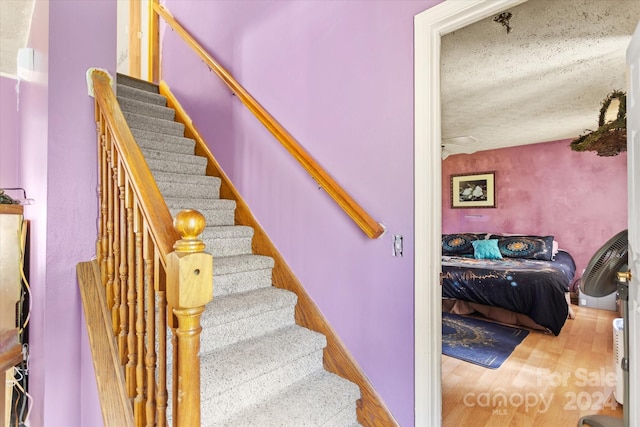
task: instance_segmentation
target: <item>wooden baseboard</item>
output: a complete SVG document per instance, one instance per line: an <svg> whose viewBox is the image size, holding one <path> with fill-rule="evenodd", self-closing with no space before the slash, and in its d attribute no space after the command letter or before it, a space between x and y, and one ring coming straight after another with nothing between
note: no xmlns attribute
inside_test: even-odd
<svg viewBox="0 0 640 427"><path fill-rule="evenodd" d="M126 394L124 374L120 366L115 339L111 329L111 316L107 309L105 291L101 284L99 268L96 261L78 263L76 269L89 339L98 388L98 392L105 426L111 426L134 427L133 410L129 399Z"/></svg>

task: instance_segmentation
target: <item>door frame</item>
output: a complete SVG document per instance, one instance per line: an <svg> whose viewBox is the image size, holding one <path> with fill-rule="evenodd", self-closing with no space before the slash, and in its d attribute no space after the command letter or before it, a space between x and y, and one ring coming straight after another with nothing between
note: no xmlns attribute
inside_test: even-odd
<svg viewBox="0 0 640 427"><path fill-rule="evenodd" d="M414 245L414 313L415 379L414 390L416 426L441 426L442 404L441 379L441 350L442 346L441 323L441 287L436 285L439 281L441 269L441 252L440 248L442 215L440 60L440 48L441 36L519 4L527 0L481 0L455 1L449 0L439 4L419 14L414 17L414 127ZM640 393L640 352L636 351L640 346L640 289L631 289L630 296L629 330L634 332L631 336L630 373L630 402L634 401ZM638 235L630 236L637 248L640 232L631 220L639 208L631 190L640 186L640 171L635 171L632 157L640 155L635 150L636 146L630 146L628 166L629 192L629 225ZM634 404L624 410L629 412L630 425L638 425L640 420L639 410ZM629 51L639 49L639 36L630 44ZM637 285L640 272L636 272L633 283ZM640 24L635 35L640 34ZM629 136L629 146L634 142ZM640 73L634 77L640 78Z"/></svg>
<svg viewBox="0 0 640 427"><path fill-rule="evenodd" d="M448 0L414 16L414 104L415 139L414 144L414 228L415 235L414 284L414 308L415 382L414 389L416 426L441 426L442 408L441 375L441 350L442 346L441 323L441 287L436 285L439 281L441 269L441 252L440 248L442 216L441 135L440 60L440 48L441 36L525 2L527 0L479 0L457 1ZM629 323L630 330L637 331L639 322L635 312ZM630 413L631 426L638 420L637 409L631 404ZM635 368L640 360L637 354L631 354L630 365ZM632 398L638 394L638 384L632 381L630 394ZM632 373L632 378L637 378L637 373Z"/></svg>

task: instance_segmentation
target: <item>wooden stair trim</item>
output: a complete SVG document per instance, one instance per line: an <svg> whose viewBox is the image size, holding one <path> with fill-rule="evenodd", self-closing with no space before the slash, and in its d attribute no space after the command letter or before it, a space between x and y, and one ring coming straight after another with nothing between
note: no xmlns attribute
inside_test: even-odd
<svg viewBox="0 0 640 427"><path fill-rule="evenodd" d="M236 200L235 220L237 224L251 226L254 230L252 248L255 253L272 257L276 263L273 269L273 286L294 292L298 297L295 313L296 324L326 335L327 345L324 351L324 368L360 386L362 398L357 402L358 421L365 426L399 426L364 373L359 367L339 337L322 314L254 216L246 203L214 157L190 118L174 96L165 82L159 84L161 94L167 98L167 106L176 110L175 120L185 125L185 137L196 140L195 154L209 159L206 172L208 176L215 176L221 178L220 198Z"/></svg>
<svg viewBox="0 0 640 427"><path fill-rule="evenodd" d="M92 355L103 419L105 426L111 426L134 427L134 419L132 406L125 389L125 380L124 373L120 366L116 342L112 332L111 315L107 308L105 289L101 284L99 267L94 259L93 261L79 263L76 268L78 281Z"/></svg>

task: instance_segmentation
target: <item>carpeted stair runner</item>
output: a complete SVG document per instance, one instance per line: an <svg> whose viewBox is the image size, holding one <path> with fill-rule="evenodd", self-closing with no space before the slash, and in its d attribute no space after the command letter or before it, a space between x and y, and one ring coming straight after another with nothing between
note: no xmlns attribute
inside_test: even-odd
<svg viewBox="0 0 640 427"><path fill-rule="evenodd" d="M118 74L117 79L117 98L125 117L172 215L184 209L196 209L205 215L207 226L201 236L207 251L214 256L214 299L207 307L202 317L201 366L201 402L203 426L336 426L356 426L356 402L360 397L360 390L356 385L324 370L323 363L324 336L295 324L294 313L297 298L294 293L271 286L273 259L252 253L253 228L234 224L235 201L219 199L220 179L206 175L207 159L194 155L195 141L183 137L185 126L174 121L175 111L166 107L166 99L158 93L158 86Z"/></svg>

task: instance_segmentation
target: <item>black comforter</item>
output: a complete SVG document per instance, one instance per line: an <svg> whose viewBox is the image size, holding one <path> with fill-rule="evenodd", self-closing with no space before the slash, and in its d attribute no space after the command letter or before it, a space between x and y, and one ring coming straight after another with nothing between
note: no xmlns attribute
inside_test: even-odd
<svg viewBox="0 0 640 427"><path fill-rule="evenodd" d="M565 296L575 272L575 262L567 252L559 251L553 261L546 261L508 258L496 260L484 260L469 258L442 256L443 277L442 284L443 297L456 299L504 308L519 313L526 314L538 324L550 330L553 334L558 335L568 316L568 308Z"/></svg>

